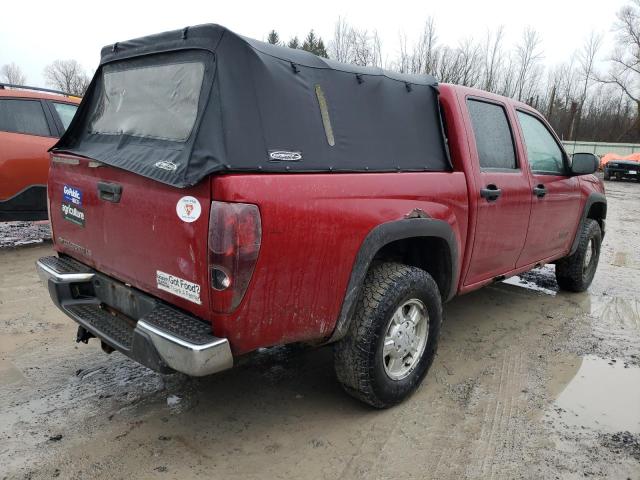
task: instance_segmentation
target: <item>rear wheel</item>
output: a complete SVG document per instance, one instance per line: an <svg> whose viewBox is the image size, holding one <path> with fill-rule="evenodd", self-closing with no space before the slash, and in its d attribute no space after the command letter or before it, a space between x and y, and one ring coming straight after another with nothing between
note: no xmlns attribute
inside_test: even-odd
<svg viewBox="0 0 640 480"><path fill-rule="evenodd" d="M582 228L577 251L572 255L564 258L556 263L556 277L559 287L563 290L575 292L583 292L590 286L596 271L599 259L602 236L600 227L597 221L591 219L587 219Z"/></svg>
<svg viewBox="0 0 640 480"><path fill-rule="evenodd" d="M606 180L610 180L610 178L611 178L609 173L605 170L603 176L605 181Z"/></svg>
<svg viewBox="0 0 640 480"><path fill-rule="evenodd" d="M439 290L433 278L423 270L396 263L383 263L373 267L368 273L348 333L334 346L334 355L337 378L348 393L362 401L378 408L385 408L400 402L411 394L420 384L427 372L435 355L442 317L442 308Z"/></svg>

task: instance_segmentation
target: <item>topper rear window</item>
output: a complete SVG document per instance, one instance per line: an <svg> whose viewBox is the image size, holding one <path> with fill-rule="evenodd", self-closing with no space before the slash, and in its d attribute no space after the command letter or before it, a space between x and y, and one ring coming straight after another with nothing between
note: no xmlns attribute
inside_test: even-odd
<svg viewBox="0 0 640 480"><path fill-rule="evenodd" d="M189 137L196 122L205 69L204 62L188 62L130 68L114 65L105 65L102 74L102 90L95 113L89 125L89 133L105 135L130 135L136 137L151 138L179 142L185 142Z"/></svg>

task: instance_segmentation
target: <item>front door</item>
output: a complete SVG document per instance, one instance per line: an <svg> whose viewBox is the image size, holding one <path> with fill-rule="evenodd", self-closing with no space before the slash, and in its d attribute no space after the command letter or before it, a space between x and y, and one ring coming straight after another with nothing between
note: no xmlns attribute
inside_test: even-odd
<svg viewBox="0 0 640 480"><path fill-rule="evenodd" d="M580 194L578 178L570 176L567 156L546 125L536 115L518 110L517 115L532 177L532 187L531 191L532 205L527 238L522 252L517 262L518 267L537 263L543 260L564 255L571 246L580 216Z"/></svg>
<svg viewBox="0 0 640 480"><path fill-rule="evenodd" d="M531 204L530 183L528 173L520 165L517 158L513 133L505 105L469 97L466 102L475 141L475 149L472 144L471 153L479 168L479 175L475 176L478 191L475 233L472 255L464 284L470 285L490 279L513 270L526 238Z"/></svg>

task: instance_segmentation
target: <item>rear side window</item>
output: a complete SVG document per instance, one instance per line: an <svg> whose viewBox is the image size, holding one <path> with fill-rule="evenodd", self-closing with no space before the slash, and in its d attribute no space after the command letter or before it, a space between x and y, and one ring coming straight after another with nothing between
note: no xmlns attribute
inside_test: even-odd
<svg viewBox="0 0 640 480"><path fill-rule="evenodd" d="M486 169L490 168L505 169L518 169L517 165L513 138L504 107L499 105L471 99L467 103L471 119L481 168Z"/></svg>
<svg viewBox="0 0 640 480"><path fill-rule="evenodd" d="M53 102L54 107L62 123L65 130L67 129L77 110L77 105L62 103Z"/></svg>
<svg viewBox="0 0 640 480"><path fill-rule="evenodd" d="M26 134L42 136L52 136L40 100L0 99L0 131Z"/></svg>
<svg viewBox="0 0 640 480"><path fill-rule="evenodd" d="M184 142L189 138L197 117L199 100L204 74L204 64L200 62L179 63L123 69L121 64L108 65L104 67L102 78L102 94L94 117L90 125L90 132L105 135L127 135L173 141Z"/></svg>
<svg viewBox="0 0 640 480"><path fill-rule="evenodd" d="M562 151L551 134L543 123L533 116L523 112L518 111L518 118L522 129L527 151L527 156L530 168L533 172L540 173L565 173L565 168Z"/></svg>

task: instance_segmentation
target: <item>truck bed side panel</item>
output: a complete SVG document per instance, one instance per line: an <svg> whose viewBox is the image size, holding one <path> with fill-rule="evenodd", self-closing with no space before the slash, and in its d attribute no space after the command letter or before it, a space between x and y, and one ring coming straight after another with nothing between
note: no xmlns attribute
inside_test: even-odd
<svg viewBox="0 0 640 480"><path fill-rule="evenodd" d="M259 347L322 338L331 335L339 314L356 255L364 239L371 229L382 223L402 219L415 208L419 208L432 217L450 223L457 237L459 252L463 252L467 231L467 189L464 173L423 173L386 174L231 175L214 178L212 185L214 200L253 203L259 206L262 220L263 234L260 255L247 292L240 307L231 315L213 314L213 326L215 335L228 338L236 355Z"/></svg>

